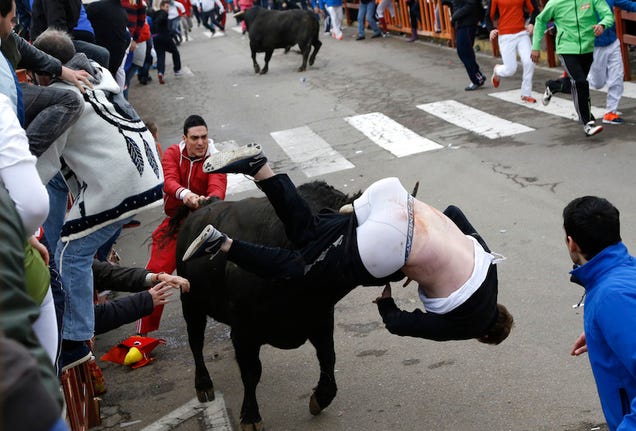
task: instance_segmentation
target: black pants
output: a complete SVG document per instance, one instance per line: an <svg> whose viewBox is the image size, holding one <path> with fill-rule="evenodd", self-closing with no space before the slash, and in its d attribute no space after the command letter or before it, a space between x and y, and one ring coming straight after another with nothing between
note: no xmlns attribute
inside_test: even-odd
<svg viewBox="0 0 636 431"><path fill-rule="evenodd" d="M297 192L296 188L286 174L280 174L257 183L274 208L277 215L285 227L285 233L295 248L291 249L264 246L235 239L227 255L228 259L249 271L266 278L275 278L292 279L304 277L308 274L331 273L342 263L342 256L351 253L357 253L357 250L345 250L352 241L343 241L353 218L352 214L341 214L335 213L314 215L307 203ZM321 269L314 267L319 257L318 265Z"/></svg>
<svg viewBox="0 0 636 431"><path fill-rule="evenodd" d="M559 57L569 77L564 77L557 80L549 80L546 84L550 89L554 93L560 92L572 94L574 105L579 116L579 120L584 124L592 121L589 85L587 79L593 60L593 53L585 54L560 54Z"/></svg>

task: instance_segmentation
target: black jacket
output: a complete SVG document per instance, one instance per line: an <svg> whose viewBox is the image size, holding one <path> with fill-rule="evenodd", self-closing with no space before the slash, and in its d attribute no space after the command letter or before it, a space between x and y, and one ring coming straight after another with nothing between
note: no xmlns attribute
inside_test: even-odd
<svg viewBox="0 0 636 431"><path fill-rule="evenodd" d="M451 23L457 28L471 26L475 26L483 19L485 11L483 6L480 0L443 0L442 3L451 7L452 14L451 19Z"/></svg>
<svg viewBox="0 0 636 431"><path fill-rule="evenodd" d="M92 267L93 271L94 286L97 291L111 290L129 292L139 292L134 294L110 300L103 304L95 304L95 335L102 334L125 324L133 322L152 313L154 307L150 293L146 290L148 287L145 282L148 270L141 268L129 268L95 260Z"/></svg>
<svg viewBox="0 0 636 431"><path fill-rule="evenodd" d="M38 36L48 28L53 28L64 31L71 34L73 29L77 24L79 19L81 6L81 0L34 0L32 5L31 40L35 40Z"/></svg>

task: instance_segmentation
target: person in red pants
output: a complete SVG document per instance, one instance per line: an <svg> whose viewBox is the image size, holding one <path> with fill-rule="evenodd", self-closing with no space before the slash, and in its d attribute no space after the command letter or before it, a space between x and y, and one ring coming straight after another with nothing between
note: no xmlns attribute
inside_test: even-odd
<svg viewBox="0 0 636 431"><path fill-rule="evenodd" d="M170 221L177 213L180 207L186 206L191 210L196 210L206 200L211 197L225 198L227 182L226 174L210 174L204 173L202 168L204 160L212 154L218 152L214 145L213 140L209 138L207 125L203 118L198 115L191 115L185 120L183 128L183 139L180 143L171 146L165 150L162 160L162 165L164 173L164 210L166 217L152 234L151 254L146 269L154 273L173 273L176 268L176 233L171 231ZM164 305L159 305L154 308L153 313L137 321L137 333L144 335L158 329Z"/></svg>

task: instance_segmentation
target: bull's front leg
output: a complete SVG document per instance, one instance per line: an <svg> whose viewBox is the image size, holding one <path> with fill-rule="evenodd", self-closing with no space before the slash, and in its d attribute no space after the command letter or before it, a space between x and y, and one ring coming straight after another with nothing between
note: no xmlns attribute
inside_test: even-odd
<svg viewBox="0 0 636 431"><path fill-rule="evenodd" d="M241 410L240 419L242 431L260 431L264 430L264 426L262 422L256 397L256 388L260 380L262 372L262 365L259 357L260 351L260 345L256 340L252 339L248 333L238 333L233 327L231 336L235 351L236 359L239 366L242 381L244 388L244 395Z"/></svg>
<svg viewBox="0 0 636 431"><path fill-rule="evenodd" d="M272 55L274 50L272 49L265 51L265 64L262 70L261 70L260 74L266 74L268 71L268 64L271 59Z"/></svg>
<svg viewBox="0 0 636 431"><path fill-rule="evenodd" d="M337 386L335 378L335 361L336 359L333 335L334 327L334 317L332 312L323 326L315 333L309 337L309 341L314 345L319 363L320 367L320 376L318 384L314 389L310 400L309 407L311 415L317 415L330 404L335 397L337 392Z"/></svg>
<svg viewBox="0 0 636 431"><path fill-rule="evenodd" d="M253 61L254 73L259 73L260 71L260 67L256 60L256 51L257 50L253 49L251 51L251 57Z"/></svg>
<svg viewBox="0 0 636 431"><path fill-rule="evenodd" d="M201 402L213 401L215 397L213 382L210 376L204 360L203 351L205 329L207 320L206 310L203 308L206 301L197 301L193 295L185 292L182 296L182 308L187 327L188 340L195 364L195 388L198 400Z"/></svg>

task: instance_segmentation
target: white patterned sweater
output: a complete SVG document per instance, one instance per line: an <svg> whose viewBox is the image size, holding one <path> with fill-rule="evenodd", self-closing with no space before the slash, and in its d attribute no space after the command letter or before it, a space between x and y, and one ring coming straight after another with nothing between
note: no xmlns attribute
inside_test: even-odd
<svg viewBox="0 0 636 431"><path fill-rule="evenodd" d="M90 62L97 72L98 82L83 95L85 103L84 110L79 120L64 133L38 159L37 168L44 185L61 169L74 200L62 229L61 239L65 242L80 238L114 222L162 204L163 190L163 174L154 139L141 119L123 97L117 84L108 70L100 67L97 63ZM73 85L57 81L54 86L80 92ZM67 66L78 70L70 64L75 58Z"/></svg>

